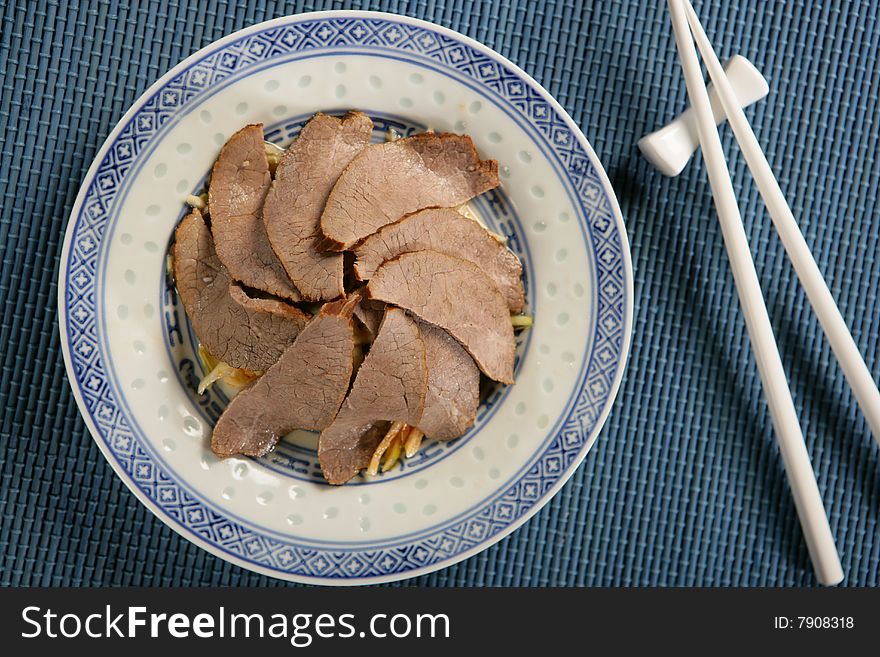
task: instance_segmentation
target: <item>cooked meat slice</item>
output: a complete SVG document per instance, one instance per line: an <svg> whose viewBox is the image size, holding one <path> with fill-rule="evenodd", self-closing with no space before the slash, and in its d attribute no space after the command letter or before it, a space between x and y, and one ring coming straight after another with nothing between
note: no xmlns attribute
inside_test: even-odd
<svg viewBox="0 0 880 657"><path fill-rule="evenodd" d="M349 422L333 424L324 431L319 439L319 458L324 476L328 483L335 485L344 484L369 465L372 454L387 432L391 424L387 420L360 424ZM322 453L321 446L323 441L325 448Z"/></svg>
<svg viewBox="0 0 880 657"><path fill-rule="evenodd" d="M499 185L497 163L493 160L481 161L470 137L446 133L426 133L392 142L370 145L361 152L343 172L330 194L321 218L321 229L325 237L319 247L334 251L346 250L362 239L409 213L428 207L453 207Z"/></svg>
<svg viewBox="0 0 880 657"><path fill-rule="evenodd" d="M177 229L174 248L174 272L178 291L199 341L212 356L234 367L263 372L276 362L286 348L291 344L310 318L297 308L276 300L250 298L240 286L232 282L228 272L217 257L212 236L199 211L194 209L191 214L183 219Z"/></svg>
<svg viewBox="0 0 880 657"><path fill-rule="evenodd" d="M421 319L444 329L464 346L484 373L492 379L505 383L513 383L513 368L515 356L515 341L507 304L494 282L477 265L465 260L434 251L426 250L402 255L380 266L367 286L367 296L409 310Z"/></svg>
<svg viewBox="0 0 880 657"><path fill-rule="evenodd" d="M427 437L439 440L451 440L464 434L474 423L479 402L479 370L470 355L444 330L420 321L419 326L425 346L428 375L427 392L424 411L418 427Z"/></svg>
<svg viewBox="0 0 880 657"><path fill-rule="evenodd" d="M367 331L371 342L375 340L385 312L386 305L379 301L372 300L365 298L365 289L363 290L364 299L359 303L354 312L354 316L363 324Z"/></svg>
<svg viewBox="0 0 880 657"><path fill-rule="evenodd" d="M270 245L262 219L262 206L271 183L268 160L266 155L261 124L253 124L239 130L224 145L213 168L208 194L212 231L218 256L233 278L250 287L296 301L301 298L294 287Z"/></svg>
<svg viewBox="0 0 880 657"><path fill-rule="evenodd" d="M381 229L356 246L353 250L356 257L354 272L359 280L369 280L382 263L404 253L422 250L432 250L468 260L477 265L492 278L506 300L511 313L520 313L524 305L524 294L522 282L522 266L518 257L481 225L451 208L432 208L419 211Z"/></svg>
<svg viewBox="0 0 880 657"><path fill-rule="evenodd" d="M425 349L417 323L399 308L389 308L386 312L377 337L356 376L352 389L332 424L322 432L318 445L318 456L325 477L330 484L343 484L369 464L370 457L385 433L374 429L378 421L394 420L417 425L424 409L427 386L427 377Z"/></svg>
<svg viewBox="0 0 880 657"><path fill-rule="evenodd" d="M370 141L373 125L369 117L360 112L349 112L342 119L318 113L305 125L299 136L285 152L276 170L275 177L263 207L263 218L270 243L290 278L304 298L313 301L333 299L343 294L343 262L341 254L318 252L316 245L320 232L320 218L330 192L343 170Z"/></svg>
<svg viewBox="0 0 880 657"><path fill-rule="evenodd" d="M346 394L351 378L355 345L352 312L359 299L351 297L324 305L320 313L308 324L275 364L251 386L232 399L213 430L212 449L219 457L240 454L262 456L274 448L280 438L295 429L322 430L332 422Z"/></svg>

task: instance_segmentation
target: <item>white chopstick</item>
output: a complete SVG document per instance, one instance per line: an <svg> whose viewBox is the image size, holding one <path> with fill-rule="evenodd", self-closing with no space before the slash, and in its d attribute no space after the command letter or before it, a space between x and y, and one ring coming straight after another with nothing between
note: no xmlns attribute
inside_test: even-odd
<svg viewBox="0 0 880 657"><path fill-rule="evenodd" d="M728 80L709 40L689 0L684 0L688 21L725 113L782 242L864 415L875 440L880 446L880 392L859 350L807 245L769 164Z"/></svg>
<svg viewBox="0 0 880 657"><path fill-rule="evenodd" d="M701 146L723 236L751 342L801 525L818 580L824 584L835 584L843 580L843 572L798 420L752 258L719 135L716 128L696 49L688 24L684 0L668 0L678 50L690 100L696 116Z"/></svg>

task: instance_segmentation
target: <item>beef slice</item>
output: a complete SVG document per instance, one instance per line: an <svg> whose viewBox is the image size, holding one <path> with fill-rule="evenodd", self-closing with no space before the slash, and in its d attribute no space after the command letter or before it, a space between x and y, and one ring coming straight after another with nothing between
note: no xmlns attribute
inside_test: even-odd
<svg viewBox="0 0 880 657"><path fill-rule="evenodd" d="M404 253L422 250L432 250L468 260L479 266L492 279L505 298L511 313L520 313L524 306L524 293L522 281L522 266L518 257L479 223L450 208L432 208L419 211L381 229L353 248L356 259L354 271L359 280L369 280L382 263Z"/></svg>
<svg viewBox="0 0 880 657"><path fill-rule="evenodd" d="M378 422L398 421L417 426L423 412L427 390L427 370L425 348L417 323L400 308L388 308L376 339L357 373L352 387L333 423L322 432L318 444L318 456L325 477L330 484L343 484L367 466L374 451L385 433L375 430Z"/></svg>
<svg viewBox="0 0 880 657"><path fill-rule="evenodd" d="M343 295L343 260L341 254L320 252L316 248L320 233L320 219L331 190L344 169L370 142L373 126L371 119L361 112L351 112L340 118L318 113L304 126L300 134L282 156L263 207L263 218L269 241L285 270L303 297L311 301L329 300Z"/></svg>
<svg viewBox="0 0 880 657"><path fill-rule="evenodd" d="M513 369L516 345L507 304L494 282L485 272L472 262L434 251L425 250L403 254L379 267L367 287L367 296L408 310L424 321L444 329L466 349L479 367L489 378L504 383L513 383Z"/></svg>
<svg viewBox="0 0 880 657"><path fill-rule="evenodd" d="M262 456L274 448L280 438L296 429L320 431L330 425L344 399L351 379L355 347L352 312L359 299L349 298L326 304L273 366L253 384L233 398L216 424L212 437L212 449L219 457L239 454Z"/></svg>
<svg viewBox="0 0 880 657"><path fill-rule="evenodd" d="M429 324L418 322L425 348L428 376L425 408L417 427L429 438L445 441L460 437L474 424L479 403L480 372L470 355L445 331Z"/></svg>
<svg viewBox="0 0 880 657"><path fill-rule="evenodd" d="M253 371L264 371L274 364L311 318L299 309L277 300L250 298L240 286L232 281L230 275L217 256L211 233L199 211L194 209L179 225L176 231L173 254L176 285L188 317L200 342L212 356L232 366Z"/></svg>
<svg viewBox="0 0 880 657"><path fill-rule="evenodd" d="M271 183L270 171L264 144L262 124L247 125L233 135L223 147L213 167L208 194L213 236L218 256L233 278L249 287L295 301L301 298L271 246L262 217L263 204Z"/></svg>
<svg viewBox="0 0 880 657"><path fill-rule="evenodd" d="M470 137L447 133L424 133L392 142L370 145L351 161L331 191L321 218L321 229L324 236L319 248L334 251L344 251L383 226L396 221L405 215L427 207L451 207L459 205L499 184L497 162L491 160L481 161Z"/></svg>

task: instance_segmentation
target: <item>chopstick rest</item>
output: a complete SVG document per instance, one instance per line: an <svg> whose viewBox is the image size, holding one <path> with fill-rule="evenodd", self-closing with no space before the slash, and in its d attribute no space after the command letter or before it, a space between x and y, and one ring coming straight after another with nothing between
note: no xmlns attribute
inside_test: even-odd
<svg viewBox="0 0 880 657"><path fill-rule="evenodd" d="M693 109L689 108L663 127L641 138L637 145L646 159L657 169L666 176L676 176L684 169L692 155L699 146L699 137ZM724 64L724 70L741 107L747 107L765 97L770 90L765 78L748 59L740 55L734 55ZM714 85L710 84L708 88L711 106L716 124L719 125L725 121L726 116Z"/></svg>

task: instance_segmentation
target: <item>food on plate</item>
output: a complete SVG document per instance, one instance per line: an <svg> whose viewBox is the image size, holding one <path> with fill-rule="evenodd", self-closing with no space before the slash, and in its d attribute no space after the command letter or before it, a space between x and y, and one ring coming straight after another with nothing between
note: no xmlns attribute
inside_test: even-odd
<svg viewBox="0 0 880 657"><path fill-rule="evenodd" d="M450 208L431 208L416 212L382 228L352 248L355 256L354 273L359 280L369 280L383 263L405 253L426 250L437 251L473 262L483 270L494 282L505 298L511 313L521 313L524 305L524 293L522 279L522 266L518 258L498 239L477 222Z"/></svg>
<svg viewBox="0 0 880 657"><path fill-rule="evenodd" d="M216 382L221 381L235 388L240 388L250 383L263 373L234 367L225 362L218 360L207 351L203 345L199 344L197 358L204 368L206 373L199 382L197 389L198 394L201 395Z"/></svg>
<svg viewBox="0 0 880 657"><path fill-rule="evenodd" d="M462 344L486 376L502 383L512 384L516 344L507 303L492 279L479 267L470 261L434 251L425 250L400 255L379 267L367 286L367 297L409 310L420 319L443 329Z"/></svg>
<svg viewBox="0 0 880 657"><path fill-rule="evenodd" d="M295 428L319 433L316 453L328 483L341 485L362 472L372 476L416 455L424 440L448 441L464 435L476 420L483 376L508 385L514 383L515 328L528 327L520 261L501 238L484 227L466 204L473 197L498 185L497 162L481 160L468 136L432 132L370 145L374 124L364 113L352 111L340 117L316 113L286 150L263 141L262 125L250 125L235 133L220 151L206 193L186 197L192 209L177 227L172 255L177 288L200 345L199 354L208 372L198 386L199 393L220 379L238 388L213 430L211 447L218 456L264 456Z"/></svg>
<svg viewBox="0 0 880 657"><path fill-rule="evenodd" d="M316 247L322 213L329 194L343 170L370 143L373 127L371 119L361 112L351 112L340 118L318 113L305 125L299 135L281 157L263 208L263 218L270 243L287 273L304 299L314 301L335 299L343 294L343 257L341 253L319 252Z"/></svg>
<svg viewBox="0 0 880 657"><path fill-rule="evenodd" d="M278 300L251 298L230 276L217 257L211 233L199 210L194 210L180 222L175 234L174 257L174 273L178 291L196 335L203 346L214 358L235 368L253 371L265 371L276 361L310 320L310 316L293 306Z"/></svg>
<svg viewBox="0 0 880 657"><path fill-rule="evenodd" d="M334 421L321 433L318 443L318 455L325 478L332 484L344 483L368 465L370 459L383 435L369 431L376 422L395 420L417 426L424 410L428 376L424 344L417 323L400 308L388 308L375 341L356 375L351 389Z"/></svg>
<svg viewBox="0 0 880 657"><path fill-rule="evenodd" d="M262 216L263 203L272 181L261 124L247 125L233 135L223 147L213 167L208 194L212 231L219 259L226 266L233 278L249 287L295 301L301 299L269 242Z"/></svg>
<svg viewBox="0 0 880 657"><path fill-rule="evenodd" d="M413 319L399 308L388 308L373 346L356 376L353 387L334 421L320 436L318 446L319 459L326 479L332 484L343 484L365 467L370 474L376 474L381 461L386 470L393 466L403 451L409 457L417 451L423 436L438 440L450 440L462 436L474 422L479 402L479 370L465 350L443 330ZM387 432L375 431L375 425L388 423L389 418L394 418Z"/></svg>
<svg viewBox="0 0 880 657"><path fill-rule="evenodd" d="M354 315L363 326L370 342L374 341L378 333L379 327L384 316L385 309L385 305L382 301L377 301L366 298L366 288L360 288L359 293L363 297L361 301L354 310Z"/></svg>
<svg viewBox="0 0 880 657"><path fill-rule="evenodd" d="M417 425L425 437L437 440L451 440L464 434L474 423L479 403L480 372L473 360L457 341L441 329L420 321L421 336L425 346L428 375L425 409Z"/></svg>
<svg viewBox="0 0 880 657"><path fill-rule="evenodd" d="M429 207L455 207L482 193L497 187L499 183L497 161L481 160L469 136L446 133L424 133L410 137L367 147L345 169L330 194L321 217L322 245L327 250L342 251L350 248L385 225L397 221L405 215Z"/></svg>
<svg viewBox="0 0 880 657"><path fill-rule="evenodd" d="M275 363L252 385L233 398L216 424L212 438L212 450L220 456L239 454L262 456L274 448L280 438L297 428L321 432L332 422L348 390L353 368L355 346L352 312L359 299L356 294L352 297L326 304Z"/></svg>

